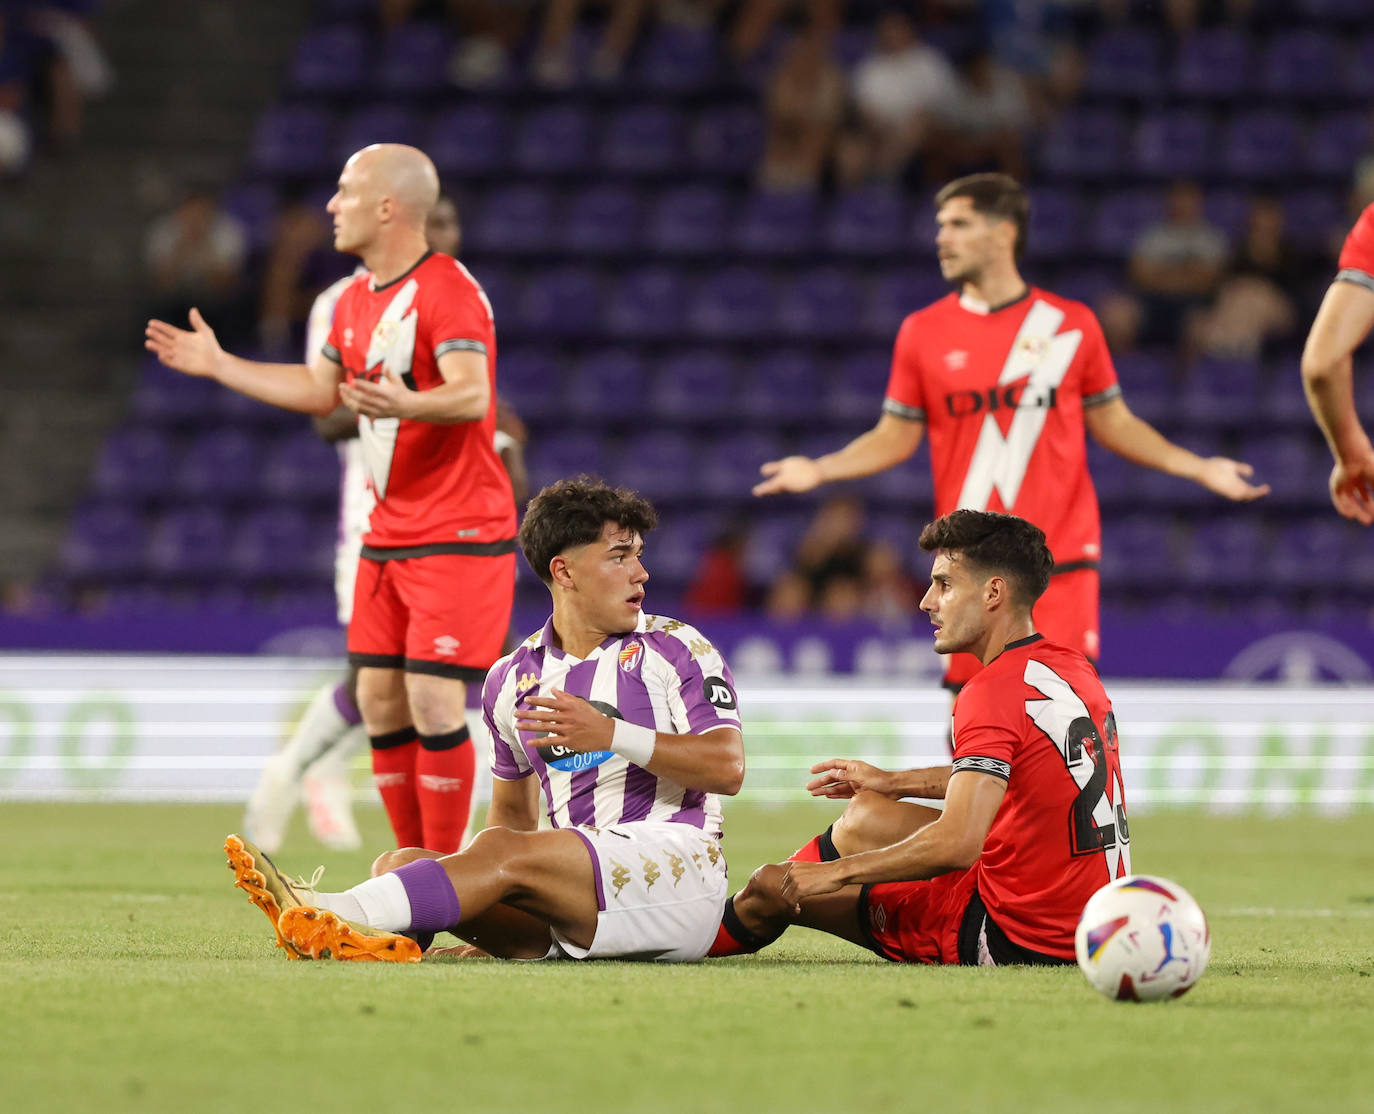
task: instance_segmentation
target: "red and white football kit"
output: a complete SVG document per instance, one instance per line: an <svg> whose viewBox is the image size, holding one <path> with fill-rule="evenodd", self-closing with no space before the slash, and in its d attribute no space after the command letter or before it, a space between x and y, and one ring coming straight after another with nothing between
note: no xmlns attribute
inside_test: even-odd
<svg viewBox="0 0 1374 1114"><path fill-rule="evenodd" d="M1046 636L1076 648L1090 658L1098 656L1098 566L1101 542L1098 503L1087 466L1083 411L1120 396L1114 367L1096 318L1087 306L1033 287L1019 299L994 309L954 293L905 318L896 341L884 412L925 423L931 456L937 518L959 508L1013 513L1044 529L1056 566L1048 590L1035 607L1035 622ZM958 654L947 664L946 683L957 688L981 667L974 655Z"/></svg>
<svg viewBox="0 0 1374 1114"><path fill-rule="evenodd" d="M496 406L494 324L490 306L478 283L461 263L446 255L428 252L412 269L379 287L368 274L358 276L340 297L324 354L342 366L347 381L393 375L413 391L427 391L443 384L437 360L450 350L485 353L492 398L482 420L445 425L397 418L359 419L359 433L368 485L376 499L362 550L348 639L350 661L356 665L399 669L477 681L502 653L514 592L515 512L509 478L493 446Z"/></svg>
<svg viewBox="0 0 1374 1114"><path fill-rule="evenodd" d="M1374 203L1365 208L1346 238L1339 257L1336 281L1347 281L1374 290Z"/></svg>
<svg viewBox="0 0 1374 1114"><path fill-rule="evenodd" d="M898 961L952 964L1074 961L1074 932L1084 903L1101 885L1130 873L1129 833L1115 719L1109 699L1093 667L1080 652L1035 635L1009 645L959 692L953 712L954 774L971 771L1005 778L1008 786L975 865L928 880L865 886L861 916L870 944L877 953Z"/></svg>

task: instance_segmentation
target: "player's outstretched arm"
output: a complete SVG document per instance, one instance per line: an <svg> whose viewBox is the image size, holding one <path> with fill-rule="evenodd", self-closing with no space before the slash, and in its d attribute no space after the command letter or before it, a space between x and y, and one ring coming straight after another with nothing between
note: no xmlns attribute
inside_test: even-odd
<svg viewBox="0 0 1374 1114"><path fill-rule="evenodd" d="M270 364L246 360L229 354L221 348L213 331L196 308L192 308L189 318L192 329L184 330L158 320L149 320L145 332L145 347L165 365L184 374L215 379L224 386L278 407L315 414L326 414L338 404L338 366L321 356L309 367L302 364Z"/></svg>
<svg viewBox="0 0 1374 1114"><path fill-rule="evenodd" d="M1302 357L1301 374L1309 406L1330 448L1335 464L1328 484L1334 507L1344 516L1365 525L1374 524L1374 449L1354 406L1353 375L1353 352L1365 341L1374 325L1374 291L1353 282L1337 281L1330 286L1308 336Z"/></svg>
<svg viewBox="0 0 1374 1114"><path fill-rule="evenodd" d="M614 751L657 776L668 778L686 788L726 795L738 794L743 782L745 763L741 732L733 727L717 727L699 734L675 734L655 731L606 716L584 699L553 688L548 696L527 698L516 710L516 726L518 730L548 734L541 742L581 752Z"/></svg>
<svg viewBox="0 0 1374 1114"><path fill-rule="evenodd" d="M793 456L763 464L760 471L765 478L751 489L756 497L788 492L801 494L825 483L857 478L885 470L908 458L918 447L924 432L924 423L884 413L875 426L836 452L814 459L802 456Z"/></svg>
<svg viewBox="0 0 1374 1114"><path fill-rule="evenodd" d="M817 775L807 783L807 790L814 796L835 799L850 799L859 791L874 792L893 799L912 797L939 799L944 797L952 770L949 766L901 771L886 771L861 761L845 759L830 759L812 766L810 773Z"/></svg>
<svg viewBox="0 0 1374 1114"><path fill-rule="evenodd" d="M1134 415L1120 398L1084 410L1085 426L1099 444L1132 462L1193 481L1232 501L1250 501L1267 495L1271 488L1266 484L1257 485L1249 481L1254 469L1248 464L1220 456L1204 458L1168 440L1148 423Z"/></svg>

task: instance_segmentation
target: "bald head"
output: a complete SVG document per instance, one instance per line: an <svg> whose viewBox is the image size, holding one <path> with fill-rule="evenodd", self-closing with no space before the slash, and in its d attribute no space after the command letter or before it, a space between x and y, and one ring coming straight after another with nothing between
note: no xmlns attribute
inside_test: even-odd
<svg viewBox="0 0 1374 1114"><path fill-rule="evenodd" d="M422 226L426 216L439 198L439 180L434 165L425 153L414 147L397 144L373 144L352 155L349 161L360 173L378 201L388 199L403 212L405 221Z"/></svg>
<svg viewBox="0 0 1374 1114"><path fill-rule="evenodd" d="M414 147L397 144L373 144L351 155L339 177L339 189L326 208L335 218L335 248L367 257L378 249L386 253L393 249L409 252L418 244L423 251L425 220L439 198L439 177L428 155Z"/></svg>

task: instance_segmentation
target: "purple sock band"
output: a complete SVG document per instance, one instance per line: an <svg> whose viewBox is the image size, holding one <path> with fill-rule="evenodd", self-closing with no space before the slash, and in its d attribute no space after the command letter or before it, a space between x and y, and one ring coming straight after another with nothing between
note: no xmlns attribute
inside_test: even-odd
<svg viewBox="0 0 1374 1114"><path fill-rule="evenodd" d="M438 860L419 859L399 867L393 872L402 882L411 906L411 920L408 930L431 931L445 930L460 922L460 903L445 870Z"/></svg>
<svg viewBox="0 0 1374 1114"><path fill-rule="evenodd" d="M339 714L349 726L356 726L362 722L360 711L349 696L346 684L341 682L335 689L333 695L334 704Z"/></svg>

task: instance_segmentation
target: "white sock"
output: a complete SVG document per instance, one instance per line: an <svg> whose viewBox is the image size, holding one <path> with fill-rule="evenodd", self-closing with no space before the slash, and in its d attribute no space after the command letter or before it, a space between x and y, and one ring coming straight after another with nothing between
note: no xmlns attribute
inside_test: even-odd
<svg viewBox="0 0 1374 1114"><path fill-rule="evenodd" d="M365 750L368 739L365 728L361 724L350 726L346 725L333 743L329 744L319 756L309 763L306 773L313 777L347 776L351 769L354 759Z"/></svg>
<svg viewBox="0 0 1374 1114"><path fill-rule="evenodd" d="M334 693L338 683L334 681L323 685L311 699L294 732L279 754L289 762L293 776L298 777L303 770L335 746L351 727L339 712L334 701Z"/></svg>
<svg viewBox="0 0 1374 1114"><path fill-rule="evenodd" d="M387 873L366 881L343 893L319 894L319 906L334 912L342 918L364 924L384 931L403 932L411 925L411 907L404 883L393 873Z"/></svg>

